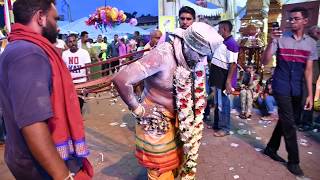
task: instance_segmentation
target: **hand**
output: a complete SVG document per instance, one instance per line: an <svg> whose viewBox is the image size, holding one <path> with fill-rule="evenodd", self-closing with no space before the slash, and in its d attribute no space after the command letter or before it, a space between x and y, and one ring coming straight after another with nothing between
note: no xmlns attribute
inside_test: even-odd
<svg viewBox="0 0 320 180"><path fill-rule="evenodd" d="M228 81L227 81L225 85L226 89L225 89L227 93L227 94L231 94L234 90L232 87L231 83Z"/></svg>
<svg viewBox="0 0 320 180"><path fill-rule="evenodd" d="M163 106L157 105L152 105L152 106L145 103L141 104L139 104L139 105L133 112L137 117L142 118L160 119L164 118L163 117L162 113L166 110L165 109Z"/></svg>
<svg viewBox="0 0 320 180"><path fill-rule="evenodd" d="M147 104L143 103L142 105L144 109L145 110L143 115L140 117L143 118L160 119L163 119L163 114L162 114L165 110L166 109L162 106L158 105L153 105L151 106Z"/></svg>
<svg viewBox="0 0 320 180"><path fill-rule="evenodd" d="M308 96L306 99L305 106L304 105L304 110L306 110L310 111L312 109L313 105L313 100L312 96Z"/></svg>
<svg viewBox="0 0 320 180"><path fill-rule="evenodd" d="M271 40L275 39L279 39L282 35L282 31L278 28L272 28L271 36Z"/></svg>

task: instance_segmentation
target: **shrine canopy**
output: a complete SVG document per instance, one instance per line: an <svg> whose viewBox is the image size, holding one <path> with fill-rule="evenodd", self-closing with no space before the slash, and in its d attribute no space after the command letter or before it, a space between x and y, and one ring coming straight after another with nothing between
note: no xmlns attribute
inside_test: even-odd
<svg viewBox="0 0 320 180"><path fill-rule="evenodd" d="M206 8L199 6L187 0L180 0L180 3L181 7L184 6L188 6L194 9L196 13L196 15L211 16L217 16L224 12L224 9L222 8L218 8L214 9Z"/></svg>

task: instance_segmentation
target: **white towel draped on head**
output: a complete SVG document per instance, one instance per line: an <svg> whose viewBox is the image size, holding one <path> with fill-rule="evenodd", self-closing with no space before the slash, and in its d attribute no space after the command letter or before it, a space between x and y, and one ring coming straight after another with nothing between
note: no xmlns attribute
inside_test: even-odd
<svg viewBox="0 0 320 180"><path fill-rule="evenodd" d="M205 23L201 22L194 22L193 24L184 31L178 33L182 33L182 37L187 45L193 49L195 51L202 55L209 55L213 53L217 47L218 45L222 44L224 40L222 36L211 26Z"/></svg>

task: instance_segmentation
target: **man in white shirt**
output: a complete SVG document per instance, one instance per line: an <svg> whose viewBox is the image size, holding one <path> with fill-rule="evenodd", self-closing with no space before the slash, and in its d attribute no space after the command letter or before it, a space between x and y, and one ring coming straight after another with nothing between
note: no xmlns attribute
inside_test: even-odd
<svg viewBox="0 0 320 180"><path fill-rule="evenodd" d="M70 34L67 39L67 45L69 49L63 52L62 57L69 70L73 79L74 78L83 77L78 79L73 80L74 83L80 83L85 82L87 81L86 74L87 74L86 69L84 69L73 71L73 69L76 69L84 66L89 63L91 63L91 59L89 53L85 50L81 48L78 48L76 35L74 34Z"/></svg>
<svg viewBox="0 0 320 180"><path fill-rule="evenodd" d="M91 63L91 59L89 54L87 50L80 48L78 48L77 40L77 36L74 34L70 34L67 39L67 45L69 49L63 52L62 54L62 58L69 70L73 79L75 80L72 81L76 84L77 83L82 83L87 81L87 76L86 78L87 73L87 69L75 70L74 72L73 70L84 66L89 63ZM82 113L82 108L84 104L84 99L80 96L78 96L81 111ZM74 79L75 78L80 78L78 79Z"/></svg>

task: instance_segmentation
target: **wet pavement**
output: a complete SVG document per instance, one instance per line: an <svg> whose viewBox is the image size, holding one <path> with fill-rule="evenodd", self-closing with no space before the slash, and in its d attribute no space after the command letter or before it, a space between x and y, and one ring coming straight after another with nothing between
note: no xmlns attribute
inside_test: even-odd
<svg viewBox="0 0 320 180"><path fill-rule="evenodd" d="M320 132L316 130L306 133L298 132L298 136L301 166L305 174L305 178L298 178L294 176L286 169L285 165L278 163L260 153L268 141L275 125L276 121L259 121L260 117L255 113L251 119L245 120L238 118L236 114L232 114L232 134L224 137L214 137L212 129L206 127L212 123L207 121L204 132L199 154L197 180L231 180L235 179L252 180L284 180L305 179L320 180ZM95 170L95 175L94 179L119 180L146 180L146 171L143 167L139 166L134 156L134 119L122 101L118 98L112 98L108 92L100 94L96 97L90 97L85 105L85 116L86 134L89 147L91 151L89 158L93 165ZM0 147L0 180L14 179L3 160L3 153L4 147ZM287 154L285 149L283 140L278 154L286 159Z"/></svg>

